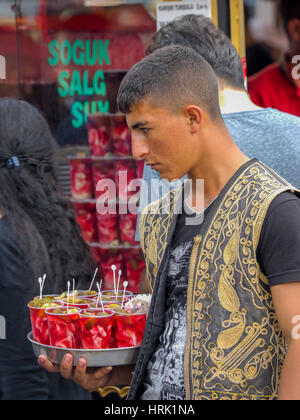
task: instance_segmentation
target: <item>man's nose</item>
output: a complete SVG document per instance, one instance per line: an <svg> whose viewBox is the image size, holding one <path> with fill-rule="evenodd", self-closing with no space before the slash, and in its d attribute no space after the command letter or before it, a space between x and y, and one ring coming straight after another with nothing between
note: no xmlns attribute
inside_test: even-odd
<svg viewBox="0 0 300 420"><path fill-rule="evenodd" d="M145 156L149 155L150 151L149 145L148 145L146 140L137 135L133 134L132 135L132 152L134 159L139 160L144 160Z"/></svg>

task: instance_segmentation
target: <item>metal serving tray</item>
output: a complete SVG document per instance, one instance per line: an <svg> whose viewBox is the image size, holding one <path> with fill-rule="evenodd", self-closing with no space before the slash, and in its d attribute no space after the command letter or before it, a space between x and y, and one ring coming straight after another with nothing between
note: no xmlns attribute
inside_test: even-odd
<svg viewBox="0 0 300 420"><path fill-rule="evenodd" d="M41 355L45 355L52 363L60 365L65 355L70 353L73 357L73 365L76 366L80 358L84 358L87 362L87 367L98 368L96 367L117 366L135 364L141 347L118 348L116 349L95 350L73 349L66 349L39 344L33 340L32 331L26 336L32 345L34 353L37 358Z"/></svg>

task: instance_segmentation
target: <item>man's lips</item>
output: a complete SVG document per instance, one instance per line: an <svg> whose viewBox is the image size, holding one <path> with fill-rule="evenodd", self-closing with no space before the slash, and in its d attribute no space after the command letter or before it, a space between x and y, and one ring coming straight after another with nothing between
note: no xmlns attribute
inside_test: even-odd
<svg viewBox="0 0 300 420"><path fill-rule="evenodd" d="M159 165L159 163L147 163L146 162L147 166L151 166L151 168L153 168Z"/></svg>

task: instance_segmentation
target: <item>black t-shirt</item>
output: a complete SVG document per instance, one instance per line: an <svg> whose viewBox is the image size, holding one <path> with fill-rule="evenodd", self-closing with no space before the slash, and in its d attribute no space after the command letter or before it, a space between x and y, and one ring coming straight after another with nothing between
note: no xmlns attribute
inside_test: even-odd
<svg viewBox="0 0 300 420"><path fill-rule="evenodd" d="M262 272L268 279L270 287L284 283L300 281L300 199L294 194L290 192L284 192L274 199L269 208L263 225L257 250L257 259ZM181 243L189 241L199 234L199 226L187 226L185 223L185 214L178 216L178 222L172 240L172 248L177 247ZM205 216L209 213L210 207L205 212Z"/></svg>
<svg viewBox="0 0 300 420"><path fill-rule="evenodd" d="M39 295L39 288L38 279L34 278L33 272L27 265L8 224L4 217L0 222L0 323L5 319L5 327L6 339L2 339L2 332L0 339L0 400L82 400L91 399L91 394L71 381L65 380L58 374L49 374L38 365L31 346L26 336L31 329L30 317L27 305L34 297Z"/></svg>
<svg viewBox="0 0 300 420"><path fill-rule="evenodd" d="M186 316L187 302L187 293L190 258L194 243L194 237L199 235L199 225L186 225L186 213L179 215L175 231L172 240L167 282L166 301L166 309L164 321L164 332L160 337L156 352L154 353L148 366L148 374L144 382L145 391L141 399L148 400L185 400L184 373L183 369L185 349L187 320ZM285 192L278 196L272 203L267 213L263 226L257 250L257 258L262 271L267 277L271 287L283 283L300 281L300 199L290 192ZM211 207L210 205L204 212L204 217L206 217Z"/></svg>

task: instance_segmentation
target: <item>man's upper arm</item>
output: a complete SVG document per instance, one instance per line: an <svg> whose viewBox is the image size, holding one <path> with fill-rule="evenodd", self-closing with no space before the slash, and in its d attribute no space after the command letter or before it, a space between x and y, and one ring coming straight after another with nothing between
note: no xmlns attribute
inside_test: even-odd
<svg viewBox="0 0 300 420"><path fill-rule="evenodd" d="M289 341L294 326L292 322L298 314L300 319L300 200L290 192L286 192L277 197L273 202L267 214L263 227L258 251L259 253L258 257L262 270L267 277L271 290L275 312L281 328L285 336Z"/></svg>
<svg viewBox="0 0 300 420"><path fill-rule="evenodd" d="M280 327L289 343L292 338L296 339L300 338L298 335L300 331L299 325L300 323L300 275L299 277L299 283L287 283L271 287L272 298L276 314Z"/></svg>

